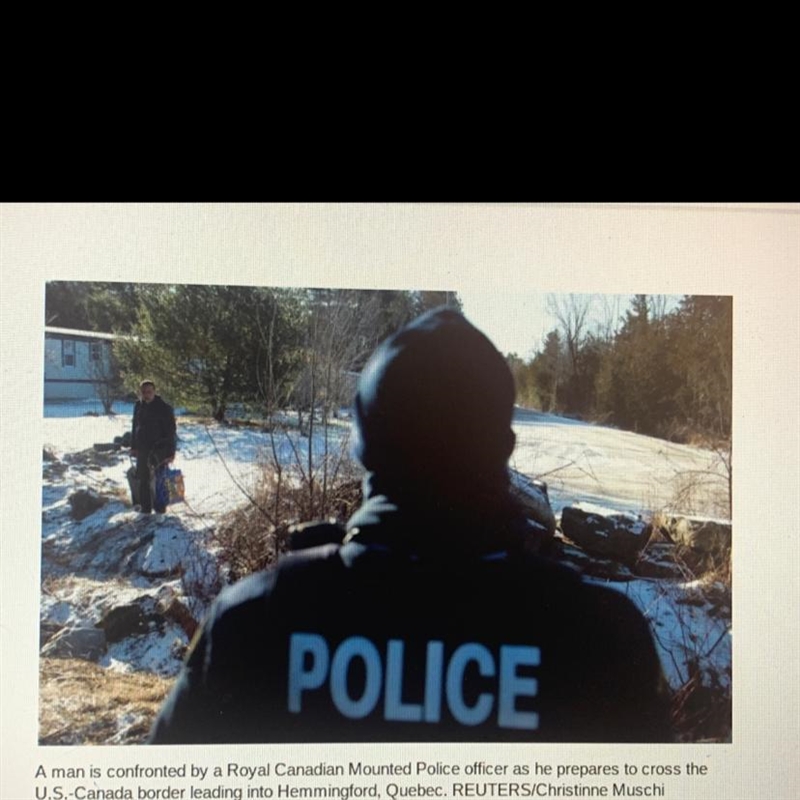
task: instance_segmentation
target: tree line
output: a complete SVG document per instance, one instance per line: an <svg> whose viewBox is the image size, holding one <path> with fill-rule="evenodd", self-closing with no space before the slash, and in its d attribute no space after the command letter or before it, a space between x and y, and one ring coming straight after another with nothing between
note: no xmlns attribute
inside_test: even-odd
<svg viewBox="0 0 800 800"><path fill-rule="evenodd" d="M117 333L108 374L102 377L104 392L120 395L134 391L143 377L151 378L170 401L223 420L234 405L266 418L282 408L293 407L312 425L315 414L325 419L352 399L353 374L359 371L377 344L408 321L428 309L445 305L461 310L461 301L454 292L381 290L303 289L233 286L149 284L57 281L45 285L45 321L48 326Z"/></svg>
<svg viewBox="0 0 800 800"><path fill-rule="evenodd" d="M507 356L516 380L519 404L550 411L610 423L618 427L677 441L707 440L728 441L731 433L732 379L732 297L684 295L672 309L663 296L636 294L622 314L617 300L606 296L574 295L549 295L548 309L558 322L533 357L525 361L515 354Z"/></svg>
<svg viewBox="0 0 800 800"><path fill-rule="evenodd" d="M291 406L312 426L315 415L325 420L352 399L354 377L379 342L421 312L444 304L462 310L457 293L440 291L362 290L56 281L46 284L45 307L47 325L121 334L115 344L110 374L104 377L104 392L118 397L135 390L142 377L150 377L172 402L224 419L234 405L264 417ZM507 355L517 386L517 402L524 406L610 423L619 427L680 442L700 437L719 441L730 438L732 385L732 299L728 296L685 296L671 306L663 295L635 295L626 302L614 295L548 295L548 309L557 322L530 359Z"/></svg>

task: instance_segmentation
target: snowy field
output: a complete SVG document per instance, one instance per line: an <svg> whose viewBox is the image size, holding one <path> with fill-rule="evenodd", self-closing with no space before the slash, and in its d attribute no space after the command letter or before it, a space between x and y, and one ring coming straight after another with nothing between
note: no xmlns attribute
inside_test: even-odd
<svg viewBox="0 0 800 800"><path fill-rule="evenodd" d="M517 408L513 426L518 439L510 465L531 478L541 478L548 483L551 503L555 512L577 502L594 502L605 508L639 514L667 511L724 518L728 503L726 474L720 455L712 451L672 443L659 439L548 414ZM179 450L175 465L184 472L193 508L200 513L228 512L244 499L242 489L252 491L260 476L260 465L272 460L272 442L266 433L253 429L182 422L179 417ZM116 416L101 415L99 403L89 401L64 404L48 404L45 409L44 444L58 454L77 452L100 442L110 442L130 429L132 404L115 404ZM307 437L276 437L278 456L283 463L292 463L298 456L303 464L309 458ZM345 447L349 433L345 427L333 428L335 438ZM105 477L126 485L116 470ZM315 441L317 455L322 452L322 442Z"/></svg>
<svg viewBox="0 0 800 800"><path fill-rule="evenodd" d="M185 475L187 502L170 506L165 515L141 516L131 509L125 471L130 465L126 450L108 455L107 464L82 461L74 456L98 443L106 443L130 430L132 405L116 404L114 417L103 416L98 403L47 404L43 419L44 448L54 460L45 460L42 505L42 591L41 620L43 627L92 626L111 608L149 596L153 602L181 598L187 581L202 581L211 573L206 536L226 513L244 504L260 480L260 466L271 459L274 446L282 463L307 462L309 441L295 432L274 437L256 428L207 424L178 416L179 451L174 463ZM727 481L720 457L713 452L542 413L517 409L514 426L518 442L510 464L528 477L545 479L557 517L565 506L583 503L648 517L655 511L672 510L712 517L722 517L727 507ZM705 678L729 688L731 669L731 639L729 616L715 614L695 584L651 578L608 583L631 597L649 618L667 677L673 689L682 685L691 674L692 665L699 662ZM116 671L146 670L165 676L175 675L189 637L179 625L172 625L110 645L100 665ZM93 489L111 500L79 522L71 517L68 497L79 489ZM332 428L334 441L346 449L350 432L345 422ZM322 440L315 439L315 456L322 454ZM194 606L193 615L202 615L205 608Z"/></svg>
<svg viewBox="0 0 800 800"><path fill-rule="evenodd" d="M557 514L564 506L580 502L594 502L606 508L644 514L660 511L671 511L707 517L725 517L728 506L727 477L721 456L716 452L671 443L661 439L518 408L513 423L518 442L510 462L513 467L524 474L544 479L548 483L551 502Z"/></svg>

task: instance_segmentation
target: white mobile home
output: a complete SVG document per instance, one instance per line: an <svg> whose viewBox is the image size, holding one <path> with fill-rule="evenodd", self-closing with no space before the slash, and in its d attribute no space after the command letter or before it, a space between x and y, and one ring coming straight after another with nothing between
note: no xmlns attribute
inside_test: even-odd
<svg viewBox="0 0 800 800"><path fill-rule="evenodd" d="M118 337L113 334L53 327L47 326L45 330L44 400L55 400L97 399L99 386L117 376L112 376L111 342Z"/></svg>

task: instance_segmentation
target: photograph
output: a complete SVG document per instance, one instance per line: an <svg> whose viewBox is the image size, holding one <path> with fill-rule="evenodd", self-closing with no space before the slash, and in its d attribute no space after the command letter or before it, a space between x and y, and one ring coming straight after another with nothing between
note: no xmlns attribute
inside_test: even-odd
<svg viewBox="0 0 800 800"><path fill-rule="evenodd" d="M448 741L730 743L732 739L732 297L700 295L521 294L530 313L524 325L507 326L508 300L491 292L296 288L56 280L45 284L39 717L40 745Z"/></svg>
<svg viewBox="0 0 800 800"><path fill-rule="evenodd" d="M462 798L664 798L668 800L795 800L800 779L800 544L795 529L800 443L800 203L767 202L66 202L0 203L0 512L0 798L11 800L458 800Z"/></svg>

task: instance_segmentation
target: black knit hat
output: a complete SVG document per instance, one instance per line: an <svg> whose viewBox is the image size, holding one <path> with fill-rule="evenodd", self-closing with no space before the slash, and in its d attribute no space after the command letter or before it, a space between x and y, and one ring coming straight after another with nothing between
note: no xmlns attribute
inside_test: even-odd
<svg viewBox="0 0 800 800"><path fill-rule="evenodd" d="M481 482L502 473L515 443L511 423L515 393L513 378L506 361L486 336L455 311L441 308L423 314L381 344L373 354L362 373L355 401L357 439L354 451L365 468L379 476L416 482L428 480L444 481L470 479Z"/></svg>

